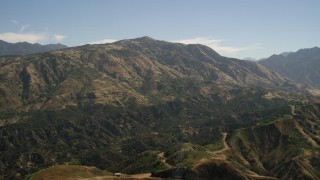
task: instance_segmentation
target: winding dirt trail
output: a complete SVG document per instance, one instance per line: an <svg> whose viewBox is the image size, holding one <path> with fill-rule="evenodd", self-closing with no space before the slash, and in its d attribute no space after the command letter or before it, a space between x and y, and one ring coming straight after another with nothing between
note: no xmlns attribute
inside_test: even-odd
<svg viewBox="0 0 320 180"><path fill-rule="evenodd" d="M222 133L223 137L223 143L224 147L220 150L212 152L215 154L218 154L229 149L230 149L226 142L227 133Z"/></svg>
<svg viewBox="0 0 320 180"><path fill-rule="evenodd" d="M291 105L291 114L295 116L296 115L295 110L295 105Z"/></svg>
<svg viewBox="0 0 320 180"><path fill-rule="evenodd" d="M165 164L164 165L168 167L169 168L173 167L172 166L166 162L167 157L166 159L164 156L164 152L163 152L159 154L158 155L158 160L159 158L161 162Z"/></svg>

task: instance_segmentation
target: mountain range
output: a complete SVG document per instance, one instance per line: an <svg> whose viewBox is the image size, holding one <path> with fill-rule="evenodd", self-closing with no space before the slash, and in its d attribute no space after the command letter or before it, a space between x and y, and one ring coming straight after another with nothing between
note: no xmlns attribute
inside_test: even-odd
<svg viewBox="0 0 320 180"><path fill-rule="evenodd" d="M177 173L186 178L200 177L205 179L220 178L256 179L267 178L304 178L319 179L319 143L320 111L318 103L320 91L310 86L300 84L258 63L225 57L204 45L188 45L156 40L149 37L142 37L107 44L82 46L29 55L0 57L0 179L30 177L36 177L42 173L31 174L43 169L49 168L40 172L52 171L49 167L56 164L66 164L92 166L111 172L120 172L132 174L150 172L154 177L172 178Z"/></svg>
<svg viewBox="0 0 320 180"><path fill-rule="evenodd" d="M37 43L33 44L27 42L11 43L10 43L0 40L0 56L7 55L24 55L36 53L52 51L52 50L56 50L66 48L68 47L62 44L54 44L42 45Z"/></svg>
<svg viewBox="0 0 320 180"><path fill-rule="evenodd" d="M284 76L289 78L299 83L310 85L319 88L320 86L320 69L318 68L320 65L320 48L314 47L315 48L301 49L296 52L291 52L283 53L279 55L273 55L266 59L258 62L272 70L277 72Z"/></svg>

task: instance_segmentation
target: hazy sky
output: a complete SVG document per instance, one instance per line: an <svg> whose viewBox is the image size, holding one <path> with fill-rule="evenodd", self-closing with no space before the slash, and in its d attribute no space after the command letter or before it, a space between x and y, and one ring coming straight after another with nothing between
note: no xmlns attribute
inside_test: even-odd
<svg viewBox="0 0 320 180"><path fill-rule="evenodd" d="M301 48L309 48L320 45L320 0L198 0L0 0L0 39L10 42L24 41L45 44L58 42L70 46L76 46L89 43L95 43L110 42L116 40L134 38L144 36L149 36L155 39L187 43L199 43L207 45L223 55L231 57L243 58L248 57L261 58L287 51L295 51Z"/></svg>

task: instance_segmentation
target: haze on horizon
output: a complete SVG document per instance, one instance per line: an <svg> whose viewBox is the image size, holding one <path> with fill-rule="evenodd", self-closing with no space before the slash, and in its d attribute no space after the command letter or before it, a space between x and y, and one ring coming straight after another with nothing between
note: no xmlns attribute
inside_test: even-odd
<svg viewBox="0 0 320 180"><path fill-rule="evenodd" d="M9 42L25 42L46 44L51 43L60 43L70 46L78 46L83 44L106 43L124 39L129 39L144 36L149 36L153 38L173 42L179 42L188 44L195 43L207 45L222 55L239 58L252 57L258 59L288 51L295 51L301 48L308 48L320 45L320 37L318 33L320 29L319 21L320 17L320 1L314 0L305 1L293 0L287 0L279 1L275 0L265 1L246 0L240 1L233 0L227 1L205 0L200 1L184 0L169 1L171 0L154 1L142 0L137 1L121 0L98 1L72 0L68 1L58 0L54 1L44 0L21 1L17 0L5 0L1 2L0 13L0 39Z"/></svg>

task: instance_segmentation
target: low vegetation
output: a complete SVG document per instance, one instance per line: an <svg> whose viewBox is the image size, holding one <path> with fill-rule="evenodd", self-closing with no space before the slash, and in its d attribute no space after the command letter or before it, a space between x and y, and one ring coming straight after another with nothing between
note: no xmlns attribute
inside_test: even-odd
<svg viewBox="0 0 320 180"><path fill-rule="evenodd" d="M206 46L176 44L144 37L138 39L119 41L111 44L97 45L89 45L27 56L0 57L0 179L21 178L57 164L69 164L95 167L107 171L119 171L124 173L163 172L167 175L183 169L192 174L197 173L194 168L210 160L224 160L209 165L226 167L223 171L238 169L261 175L283 177L279 169L289 167L293 164L296 170L304 171L305 164L318 170L316 162L319 151L319 107L309 102L318 100L317 91L308 87L295 84L286 78L256 63L223 57ZM299 159L290 163L285 161L300 156L311 158L309 164ZM299 104L292 114L290 105ZM221 136L226 133L227 148Z"/></svg>

